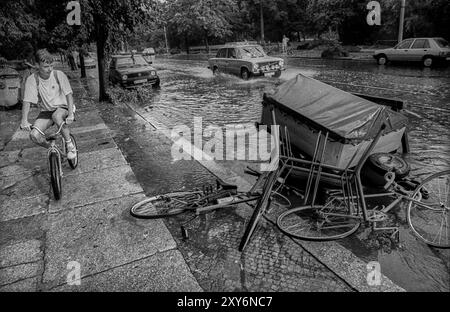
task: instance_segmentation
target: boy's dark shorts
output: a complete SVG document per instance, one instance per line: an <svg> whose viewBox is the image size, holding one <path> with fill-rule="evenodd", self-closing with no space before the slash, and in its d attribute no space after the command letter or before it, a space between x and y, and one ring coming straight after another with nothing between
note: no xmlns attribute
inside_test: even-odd
<svg viewBox="0 0 450 312"><path fill-rule="evenodd" d="M47 119L51 121L53 113L57 110L52 110L54 111L40 111L40 112L36 119ZM61 108L67 110L68 112L68 109L64 107L61 107Z"/></svg>

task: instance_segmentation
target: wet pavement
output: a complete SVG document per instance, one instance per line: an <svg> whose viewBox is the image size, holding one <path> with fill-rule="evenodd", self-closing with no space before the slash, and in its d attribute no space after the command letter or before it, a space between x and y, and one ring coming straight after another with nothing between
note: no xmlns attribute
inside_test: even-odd
<svg viewBox="0 0 450 312"><path fill-rule="evenodd" d="M432 173L450 168L450 155L448 129L450 125L448 104L450 97L450 77L448 68L426 69L415 67L380 66L359 62L288 59L288 68L279 79L261 78L243 81L237 77L226 75L213 76L204 60L158 59L155 64L162 81L161 89L138 100L133 110L144 112L153 119L170 128L182 124L191 126L195 117L203 117L203 127L214 125L221 127L232 124L253 123L260 120L262 95L275 89L277 85L299 73L318 79L350 92L357 92L403 100L410 123L409 128L411 151L407 158L412 167L411 177L421 179ZM383 273L407 290L450 291L450 255L448 251L429 248L418 241L410 234L404 219L404 207L398 207L394 212L401 219L401 245L387 251L362 244L358 238L339 242L365 261L379 261ZM147 196L161 192L177 190L182 183L171 179L162 185L171 187L155 186L165 170L163 165L160 170L149 167L146 159L154 157L165 158L164 154L156 155L151 151L154 146L148 136L148 130L143 130L139 144L124 142L120 145L129 156L129 160L135 172L142 172L138 179L146 190ZM191 188L214 180L208 172L186 162L178 162L180 168L190 167L188 181ZM242 233L243 229L227 220L234 213L230 212L220 222L209 216L205 219L212 221L202 223L196 219L192 224L199 222L198 231L204 231L205 226L211 231L210 223L214 223L226 233ZM228 250L230 238L224 234L216 241L220 249ZM168 220L168 225L175 237L180 236L179 221ZM278 248L269 235L262 240L269 250ZM236 278L227 283L236 289L242 289L242 283ZM195 244L187 249L193 257L200 257ZM120 134L129 138L136 134L121 127ZM230 248L225 257L232 258L234 248ZM191 241L182 241L179 246L191 246ZM205 257L205 266L209 266L212 259ZM203 246L206 239L200 239L197 245Z"/></svg>

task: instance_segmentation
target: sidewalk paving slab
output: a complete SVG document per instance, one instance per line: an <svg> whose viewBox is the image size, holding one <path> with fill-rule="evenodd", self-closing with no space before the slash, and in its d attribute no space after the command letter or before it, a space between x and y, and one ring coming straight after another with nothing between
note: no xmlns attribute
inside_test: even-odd
<svg viewBox="0 0 450 312"><path fill-rule="evenodd" d="M80 153L78 156L78 164L77 168L73 170L69 169L65 172L65 176L76 175L93 171L109 168L122 166L127 165L127 163L123 155L118 148L110 148L101 150L84 153ZM68 168L70 167L67 165L65 166Z"/></svg>
<svg viewBox="0 0 450 312"><path fill-rule="evenodd" d="M26 279L1 287L0 288L0 292L34 292L38 291L38 289L39 281L40 277L34 277Z"/></svg>
<svg viewBox="0 0 450 312"><path fill-rule="evenodd" d="M49 194L41 194L36 196L18 199L19 200L6 200L0 203L0 222L23 218L45 213L48 211L49 198Z"/></svg>
<svg viewBox="0 0 450 312"><path fill-rule="evenodd" d="M200 292L202 289L189 270L187 265L180 252L176 250L171 250L163 253L159 253L147 258L91 276L81 279L79 287L75 285L71 286L66 284L56 288L52 289L53 291L88 292L108 291L109 292Z"/></svg>
<svg viewBox="0 0 450 312"><path fill-rule="evenodd" d="M30 263L35 262L41 260L43 255L42 248L42 241L35 239L30 239L32 240L14 241L7 244L0 244L0 267L3 268L12 266L16 266L25 263Z"/></svg>
<svg viewBox="0 0 450 312"><path fill-rule="evenodd" d="M71 175L63 177L62 193L62 197L58 202L51 198L49 208L49 212L54 212L94 203L124 196L130 194L134 194L142 192L142 188L136 179L131 168L127 165L117 167L108 168L76 175Z"/></svg>
<svg viewBox="0 0 450 312"><path fill-rule="evenodd" d="M3 286L15 283L22 280L38 276L42 270L43 263L44 262L40 261L38 262L22 264L12 267L0 268L0 287Z"/></svg>
<svg viewBox="0 0 450 312"><path fill-rule="evenodd" d="M100 202L90 205L49 215L49 228L47 234L45 261L44 283L60 285L66 280L67 270L67 264L71 261L78 261L81 266L81 276L88 276L165 251L176 248L175 242L162 220L140 220L132 217L129 213L129 208L135 203L145 198L144 194L138 194ZM111 278L113 282L117 278Z"/></svg>

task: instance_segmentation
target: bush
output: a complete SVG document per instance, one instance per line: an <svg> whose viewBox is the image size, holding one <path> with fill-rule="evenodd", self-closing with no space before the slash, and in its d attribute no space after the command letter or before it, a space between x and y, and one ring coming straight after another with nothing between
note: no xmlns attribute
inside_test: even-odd
<svg viewBox="0 0 450 312"><path fill-rule="evenodd" d="M312 45L308 42L303 42L305 43L300 43L297 47L296 49L299 50L307 50L312 49L311 46Z"/></svg>
<svg viewBox="0 0 450 312"><path fill-rule="evenodd" d="M108 93L113 103L119 102L124 103L148 104L152 102L154 94L152 87L146 86L142 86L135 89L124 89L120 87L113 87L109 88Z"/></svg>
<svg viewBox="0 0 450 312"><path fill-rule="evenodd" d="M172 54L180 54L181 52L181 50L177 48L172 48L171 50L170 48L170 52L169 50L170 54L174 55Z"/></svg>
<svg viewBox="0 0 450 312"><path fill-rule="evenodd" d="M349 52L345 50L342 46L338 45L334 45L327 48L322 52L321 57L324 58L330 58L343 57L347 57L349 56Z"/></svg>
<svg viewBox="0 0 450 312"><path fill-rule="evenodd" d="M361 47L357 46L343 46L343 49L349 52L359 52L361 51Z"/></svg>

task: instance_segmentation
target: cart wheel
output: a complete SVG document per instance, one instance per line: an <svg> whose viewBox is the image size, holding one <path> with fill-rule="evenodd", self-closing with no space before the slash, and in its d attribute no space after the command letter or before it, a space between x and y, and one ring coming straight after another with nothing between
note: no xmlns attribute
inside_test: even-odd
<svg viewBox="0 0 450 312"><path fill-rule="evenodd" d="M394 154L384 153L375 153L370 156L366 162L362 170L362 175L364 179L365 184L369 184L375 186L382 186L385 184L384 175L388 172L393 171L395 174L396 180L400 180L408 176L410 171L410 166L404 159L399 156Z"/></svg>
<svg viewBox="0 0 450 312"><path fill-rule="evenodd" d="M357 231L360 225L360 220L351 216L349 211L341 201L337 202L333 201L324 206L320 205L298 207L287 211L281 214L277 220L277 225L281 231L290 236L300 239L312 241L327 241L339 239L346 237Z"/></svg>
<svg viewBox="0 0 450 312"><path fill-rule="evenodd" d="M414 234L420 239L429 245L440 248L450 248L450 198L449 194L450 190L450 169L430 176L419 185L411 197L421 203L410 201L408 206L407 215L408 222Z"/></svg>

